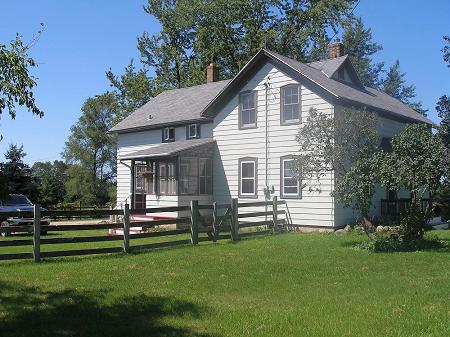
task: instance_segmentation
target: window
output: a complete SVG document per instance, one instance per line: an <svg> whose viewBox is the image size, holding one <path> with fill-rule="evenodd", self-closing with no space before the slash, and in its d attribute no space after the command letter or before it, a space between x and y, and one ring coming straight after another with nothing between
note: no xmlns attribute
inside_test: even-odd
<svg viewBox="0 0 450 337"><path fill-rule="evenodd" d="M193 139L200 138L200 124L191 124L187 126L187 139Z"/></svg>
<svg viewBox="0 0 450 337"><path fill-rule="evenodd" d="M239 115L239 124L240 128L251 128L256 127L257 105L256 99L257 97L257 91L251 91L249 92L244 92L240 94Z"/></svg>
<svg viewBox="0 0 450 337"><path fill-rule="evenodd" d="M290 157L281 157L281 168L280 166L281 173L281 196L287 198L291 197L292 198L296 198L301 197L301 193L300 182L295 171L293 169L294 162L294 158Z"/></svg>
<svg viewBox="0 0 450 337"><path fill-rule="evenodd" d="M136 193L140 193L153 194L155 193L155 162L144 161L140 162L135 162L135 185Z"/></svg>
<svg viewBox="0 0 450 337"><path fill-rule="evenodd" d="M199 195L212 194L212 160L204 158L196 158L180 157L180 180L180 195Z"/></svg>
<svg viewBox="0 0 450 337"><path fill-rule="evenodd" d="M205 195L212 194L212 160L210 159L201 159L203 158L199 159L199 194L201 195Z"/></svg>
<svg viewBox="0 0 450 337"><path fill-rule="evenodd" d="M162 142L171 142L175 141L175 128L173 127L165 127L167 128L163 128L162 138Z"/></svg>
<svg viewBox="0 0 450 337"><path fill-rule="evenodd" d="M177 184L176 177L175 162L159 162L159 194L164 195L177 195Z"/></svg>
<svg viewBox="0 0 450 337"><path fill-rule="evenodd" d="M243 158L239 160L239 197L244 198L252 198L257 197L257 158Z"/></svg>
<svg viewBox="0 0 450 337"><path fill-rule="evenodd" d="M197 158L180 157L180 164L180 195L198 195L198 163Z"/></svg>
<svg viewBox="0 0 450 337"><path fill-rule="evenodd" d="M300 86L296 84L291 85L287 85L281 88L281 124L298 123L300 120Z"/></svg>

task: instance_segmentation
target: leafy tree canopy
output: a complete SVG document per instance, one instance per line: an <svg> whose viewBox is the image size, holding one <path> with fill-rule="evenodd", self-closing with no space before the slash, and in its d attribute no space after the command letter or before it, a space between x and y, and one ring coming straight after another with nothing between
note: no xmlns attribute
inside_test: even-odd
<svg viewBox="0 0 450 337"><path fill-rule="evenodd" d="M33 89L36 85L36 78L30 74L30 68L37 67L36 61L27 54L31 45L25 45L18 33L15 39L10 42L9 47L0 43L0 116L3 112L7 112L14 120L16 116L16 109L17 105L26 107L31 112L42 118L44 112L37 107L33 93Z"/></svg>
<svg viewBox="0 0 450 337"><path fill-rule="evenodd" d="M138 38L138 48L141 54L143 63L155 70L155 83L157 87L163 89L188 86L204 83L204 70L207 64L214 61L222 70L221 75L227 78L237 73L242 66L262 47L266 46L287 56L303 61L309 61L324 55L332 34L352 17L351 10L355 1L333 0L303 1L269 0L258 1L250 0L185 0L178 1L165 0L149 0L144 10L156 18L162 26L161 32L154 34L146 32Z"/></svg>
<svg viewBox="0 0 450 337"><path fill-rule="evenodd" d="M154 81L147 76L147 69L143 68L138 70L135 66L132 59L130 63L125 69L125 72L119 76L114 74L111 69L105 73L110 83L111 87L113 87L118 106L118 113L114 122L114 124L128 116L132 112L146 103L156 94Z"/></svg>
<svg viewBox="0 0 450 337"><path fill-rule="evenodd" d="M343 35L343 42L345 53L348 54L355 69L360 79L364 85L374 88L379 88L384 65L384 63L374 63L372 56L382 49L382 46L372 40L372 33L370 28L365 28L361 18L357 18L356 20L348 23L345 27Z"/></svg>
<svg viewBox="0 0 450 337"><path fill-rule="evenodd" d="M66 192L65 183L68 178L68 166L62 161L56 160L53 162L38 162L34 163L31 169L32 173L36 180L39 192L39 197L37 201L42 205L46 207L55 207L66 199Z"/></svg>
<svg viewBox="0 0 450 337"><path fill-rule="evenodd" d="M113 136L106 134L111 127L117 115L118 108L116 99L114 93L106 93L102 95L87 99L82 108L82 114L77 123L72 126L69 138L65 145L63 156L68 164L72 165L69 170L69 180L66 185L68 194L72 201L82 197L91 202L94 200L94 204L103 205L108 199L108 192L109 184L114 182L116 170L116 149L115 140Z"/></svg>
<svg viewBox="0 0 450 337"><path fill-rule="evenodd" d="M23 194L28 196L31 200L35 200L38 196L36 183L31 173L30 167L23 161L26 155L23 149L23 146L18 146L11 143L5 155L6 162L0 163L0 169L2 177L3 186L2 189L4 194Z"/></svg>

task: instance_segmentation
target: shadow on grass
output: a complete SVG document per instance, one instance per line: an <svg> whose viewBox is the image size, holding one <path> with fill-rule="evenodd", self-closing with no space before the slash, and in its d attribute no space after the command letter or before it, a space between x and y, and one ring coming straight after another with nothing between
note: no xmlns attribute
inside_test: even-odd
<svg viewBox="0 0 450 337"><path fill-rule="evenodd" d="M169 321L199 318L204 310L193 303L167 297L151 297L144 295L132 297L125 297L112 302L107 300L108 291L99 292L71 290L55 291L45 291L35 288L18 286L0 281L0 336L81 336L113 336L192 337L213 337L209 334L198 333L189 329L170 325L165 319Z"/></svg>

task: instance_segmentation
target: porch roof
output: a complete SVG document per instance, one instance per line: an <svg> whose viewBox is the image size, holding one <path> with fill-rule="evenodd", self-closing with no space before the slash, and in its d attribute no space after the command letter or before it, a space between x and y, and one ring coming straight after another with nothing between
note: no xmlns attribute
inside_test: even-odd
<svg viewBox="0 0 450 337"><path fill-rule="evenodd" d="M120 160L142 159L147 158L154 158L172 156L176 155L183 151L192 149L201 146L215 142L215 140L211 138L202 138L200 139L194 139L182 141L177 141L168 143L164 143L152 147L147 149L141 150L124 155L119 157Z"/></svg>

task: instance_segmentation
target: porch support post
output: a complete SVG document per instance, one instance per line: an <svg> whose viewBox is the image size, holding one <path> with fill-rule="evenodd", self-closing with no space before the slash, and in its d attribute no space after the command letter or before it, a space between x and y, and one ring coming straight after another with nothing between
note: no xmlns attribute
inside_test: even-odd
<svg viewBox="0 0 450 337"><path fill-rule="evenodd" d="M130 203L131 210L135 208L135 160L131 160L131 178L130 185L131 189Z"/></svg>

